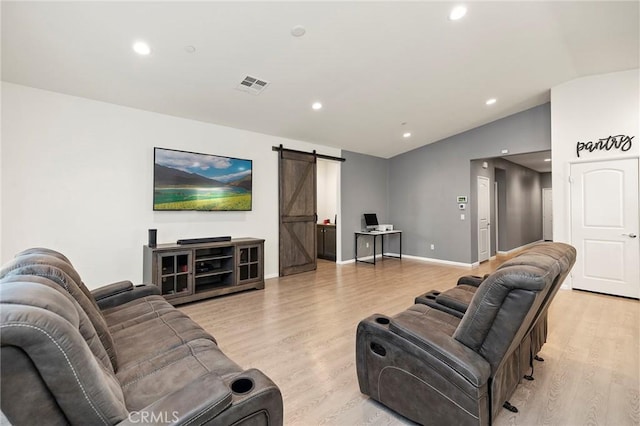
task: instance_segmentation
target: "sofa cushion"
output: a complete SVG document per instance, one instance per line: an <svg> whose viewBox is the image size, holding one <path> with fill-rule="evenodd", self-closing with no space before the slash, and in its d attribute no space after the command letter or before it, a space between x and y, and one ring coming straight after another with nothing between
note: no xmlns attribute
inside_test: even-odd
<svg viewBox="0 0 640 426"><path fill-rule="evenodd" d="M240 367L224 355L213 341L206 339L195 339L165 351L159 352L156 357L150 357L139 363L124 368L115 374L121 383L128 410L138 410L158 399L202 376L213 372L222 379L233 376L242 371Z"/></svg>
<svg viewBox="0 0 640 426"><path fill-rule="evenodd" d="M173 311L141 323L135 324L123 329L114 331L112 335L115 345L118 349L119 364L118 371L157 356L171 349L193 340L201 339L210 340L215 344L211 336L185 314L175 309Z"/></svg>
<svg viewBox="0 0 640 426"><path fill-rule="evenodd" d="M44 277L29 275L10 275L0 281L0 285L5 285L6 283L19 282L28 282L40 284L51 288L58 292L72 304L78 313L79 323L79 331L94 355L109 371L114 372L110 359L91 322L82 308L78 304L76 300L71 297L71 295L54 282Z"/></svg>
<svg viewBox="0 0 640 426"><path fill-rule="evenodd" d="M28 256L30 262L45 263L60 268L72 278L80 290L93 305L97 310L98 308L97 304L91 293L82 280L79 274L75 269L67 257L56 251L50 249L40 248L31 248L17 254L15 257L17 259Z"/></svg>
<svg viewBox="0 0 640 426"><path fill-rule="evenodd" d="M27 255L13 260L0 271L0 279L6 276L17 275L27 275L40 276L49 279L59 285L73 297L84 311L93 325L104 348L109 356L114 370L117 370L118 363L116 349L111 335L105 320L99 311L79 288L71 277L58 267L43 263L37 263L42 260L40 255ZM48 256L51 259L56 259Z"/></svg>
<svg viewBox="0 0 640 426"><path fill-rule="evenodd" d="M115 424L127 418L127 412L121 387L112 371L95 357L80 332L81 320L77 307L59 291L48 286L33 282L7 282L0 284L0 317L1 329L0 338L3 351L3 369L11 369L24 364L13 358L24 354L35 366L45 388L34 391L50 393L69 424ZM25 405L10 408L19 419L20 414L15 412L27 410L37 413L38 407ZM20 351L9 351L6 358L3 349L10 346L20 349ZM41 423L53 422L60 419L41 419L34 419ZM3 394L11 390L3 389Z"/></svg>
<svg viewBox="0 0 640 426"><path fill-rule="evenodd" d="M20 257L25 255L38 254L43 254L52 256L60 259L72 265L70 261L66 256L61 253L54 250L48 248L38 247L34 247L32 248L26 249L22 251L17 253L14 257Z"/></svg>
<svg viewBox="0 0 640 426"><path fill-rule="evenodd" d="M532 322L553 281L560 273L559 263L547 257L547 267L543 269L526 265L517 265L497 270L480 285L473 299L453 337L479 353L487 359L495 370L511 346L519 344Z"/></svg>
<svg viewBox="0 0 640 426"><path fill-rule="evenodd" d="M109 328L113 332L126 328L130 326L156 318L166 313L175 311L175 308L169 303L162 296L152 295L133 300L115 307L102 310L101 312Z"/></svg>
<svg viewBox="0 0 640 426"><path fill-rule="evenodd" d="M412 323L418 326L423 326L427 324L424 320L428 320L429 326L435 326L440 327L443 332L451 336L454 332L461 319L423 304L415 304L406 310L393 317L394 321L393 320L390 326L392 330L396 322L400 321L406 323Z"/></svg>
<svg viewBox="0 0 640 426"><path fill-rule="evenodd" d="M440 293L436 298L436 302L457 311L461 313L465 313L478 287L464 284L460 284L455 287Z"/></svg>

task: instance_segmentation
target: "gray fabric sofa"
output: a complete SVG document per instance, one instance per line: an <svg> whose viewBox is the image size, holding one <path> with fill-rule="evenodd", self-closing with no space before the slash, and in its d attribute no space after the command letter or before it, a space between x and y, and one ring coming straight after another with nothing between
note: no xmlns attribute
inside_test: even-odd
<svg viewBox="0 0 640 426"><path fill-rule="evenodd" d="M522 377L521 372L531 350L528 336L538 321L544 317L555 293L575 262L576 249L565 244L550 243L545 246L522 254L506 262L477 286L463 315L459 316L424 304L416 304L391 318L377 313L359 323L356 338L356 358L358 379L361 391L407 418L422 424L490 425L516 388Z"/></svg>
<svg viewBox="0 0 640 426"><path fill-rule="evenodd" d="M125 280L90 292L67 258L52 250L36 248L20 253L0 270L0 356L1 402L2 412L12 424L76 424L87 425L140 424L280 425L283 421L282 396L277 386L258 369L244 370L226 356L218 347L215 339L187 316L165 301L153 285L134 286Z"/></svg>

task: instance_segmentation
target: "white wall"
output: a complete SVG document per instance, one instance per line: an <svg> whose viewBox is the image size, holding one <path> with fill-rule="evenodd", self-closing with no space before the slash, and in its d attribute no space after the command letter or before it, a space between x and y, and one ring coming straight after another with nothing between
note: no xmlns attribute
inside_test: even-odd
<svg viewBox="0 0 640 426"><path fill-rule="evenodd" d="M318 223L323 223L323 219L330 219L331 223L334 224L338 209L337 201L339 197L339 186L338 175L340 167L338 161L318 160L317 165L317 203Z"/></svg>
<svg viewBox="0 0 640 426"><path fill-rule="evenodd" d="M639 156L640 149L640 69L580 78L555 87L551 89L552 156L553 214L554 220L553 231L554 241L570 242L570 187L568 179L571 163L579 161L591 161L606 158L625 156ZM576 153L576 142L596 141L600 139L619 134L634 136L631 149L625 153L618 150L605 151L582 152L579 159Z"/></svg>
<svg viewBox="0 0 640 426"><path fill-rule="evenodd" d="M174 242L180 238L188 238L229 235L235 237L251 236L265 239L265 275L278 276L278 170L277 153L272 151L272 146L281 144L291 149L314 150L327 155L340 156L339 149L271 136L129 108L2 82L1 211L0 233L1 261L5 262L17 252L32 246L50 247L67 255L91 288L121 279L142 280L142 247L147 241L147 229L158 228L158 243ZM253 160L253 210L249 212L153 212L152 207L153 153L154 146L249 159Z"/></svg>

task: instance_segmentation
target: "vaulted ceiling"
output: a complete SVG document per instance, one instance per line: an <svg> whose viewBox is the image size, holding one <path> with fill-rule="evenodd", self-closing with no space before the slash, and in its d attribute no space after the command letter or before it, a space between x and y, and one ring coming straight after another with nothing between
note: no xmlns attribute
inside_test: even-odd
<svg viewBox="0 0 640 426"><path fill-rule="evenodd" d="M639 2L563 2L467 2L467 15L457 21L448 20L452 2L327 2L14 2L2 1L2 80L10 82L161 113L321 144L387 158L549 101L549 88L578 77L639 67ZM259 95L236 89L247 74L269 83ZM132 44L139 39L148 42L152 52L145 57L132 52ZM302 26L306 33L299 37L291 35L295 26ZM320 111L310 108L315 101L324 104ZM494 105L484 104L489 98L497 99Z"/></svg>

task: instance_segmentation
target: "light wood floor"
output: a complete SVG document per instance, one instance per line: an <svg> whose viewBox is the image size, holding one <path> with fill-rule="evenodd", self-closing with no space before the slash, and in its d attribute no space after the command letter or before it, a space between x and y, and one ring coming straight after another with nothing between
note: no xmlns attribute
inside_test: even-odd
<svg viewBox="0 0 640 426"><path fill-rule="evenodd" d="M266 290L247 292L186 305L180 308L215 336L222 350L243 368L258 367L277 384L283 393L286 425L390 425L411 423L358 392L355 364L355 333L358 322L373 313L395 314L411 305L415 296L430 289L444 290L453 286L460 275L490 273L504 258L484 263L474 270L426 263L415 260L386 259L375 266L362 264L338 265L320 260L318 271L266 281ZM640 425L639 371L640 302L632 300L576 291L561 290L550 307L548 340L541 352L546 362L536 363L534 382L523 382L509 401L521 410L517 415L503 410L496 420L496 425Z"/></svg>

